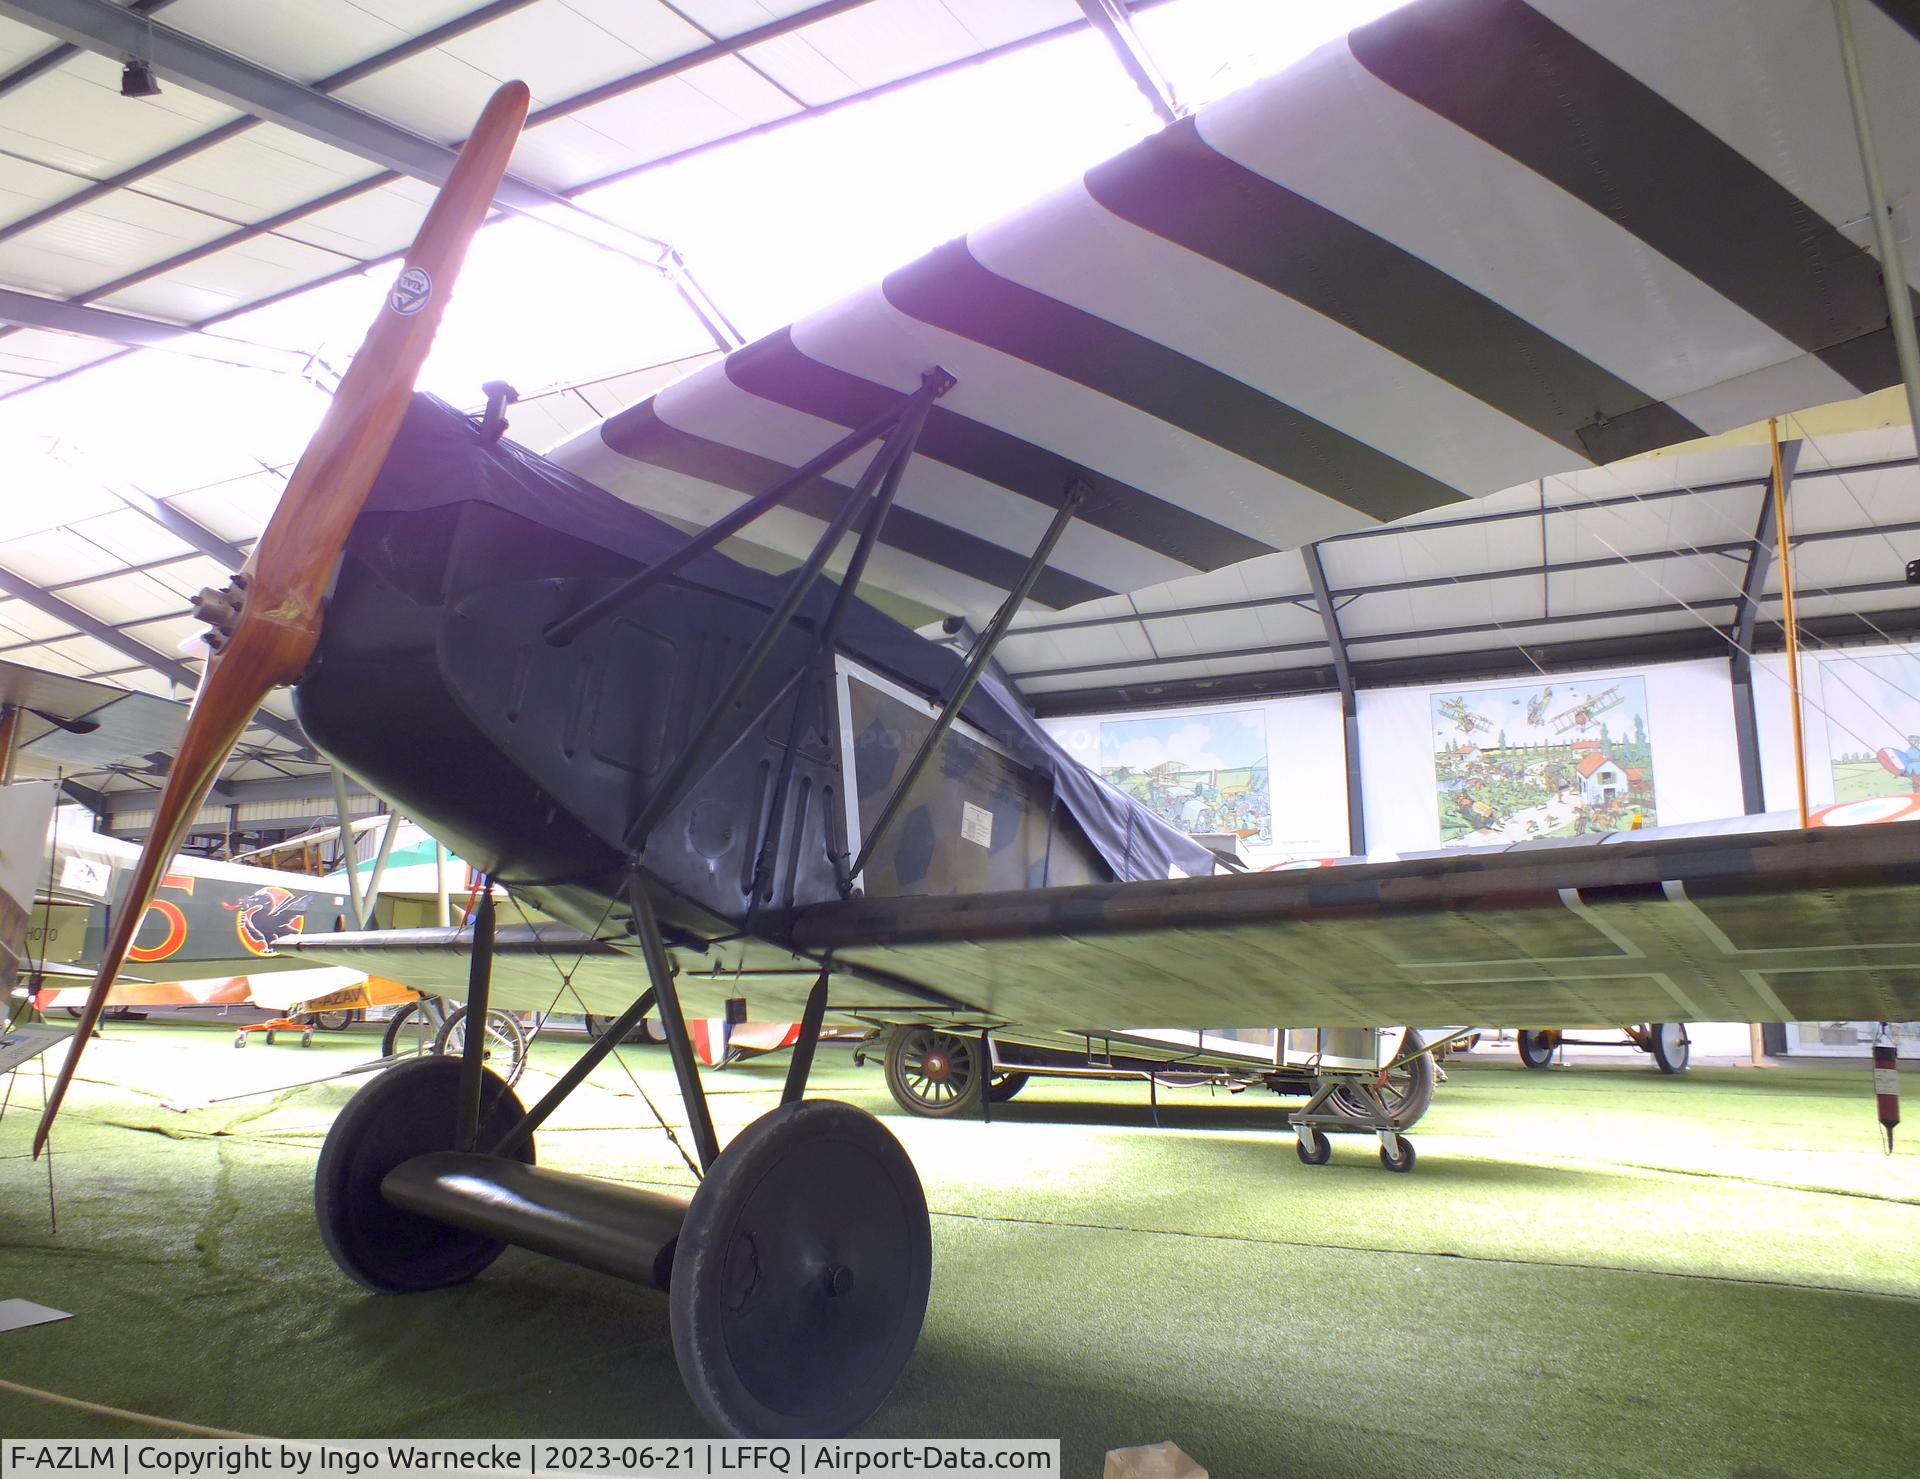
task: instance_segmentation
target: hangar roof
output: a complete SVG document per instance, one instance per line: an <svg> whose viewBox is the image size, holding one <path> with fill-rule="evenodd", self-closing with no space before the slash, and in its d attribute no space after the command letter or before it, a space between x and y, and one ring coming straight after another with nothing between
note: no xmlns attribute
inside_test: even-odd
<svg viewBox="0 0 1920 1479"><path fill-rule="evenodd" d="M329 281L345 286L402 245L416 224L432 170L500 77L525 75L537 94L533 129L515 159L519 205L544 222L690 281L672 246L599 214L596 188L1079 30L1103 0L406 0L317 6L293 0L0 0L0 322L0 399L68 376L185 326L205 358L310 374L315 346L276 336L257 310ZM1042 712L1074 712L1334 689L1343 663L1360 686L1561 669L1649 656L1723 654L1744 615L1762 647L1778 640L1778 570L1755 556L1771 457L1752 434L1496 494L1464 513L1436 514L1058 613L1028 614L1002 649L1001 664ZM168 447L178 470L107 483L49 449L50 481L0 514L0 659L161 696L184 696L194 682L192 593L225 582L265 523L300 440L250 435L228 445ZM1920 551L1912 436L1897 395L1787 420L1798 584L1815 643L1900 636L1916 626L1900 572ZM666 363L553 391L515 408L515 437L544 449L703 362L697 330ZM227 794L297 808L325 784L282 695L273 697L223 781ZM130 819L155 785L155 766L81 775ZM151 55L164 87L159 97L121 104L121 65L126 54ZM732 342L724 317L694 284L687 289L720 343ZM250 409L223 369L232 425L247 426Z"/></svg>

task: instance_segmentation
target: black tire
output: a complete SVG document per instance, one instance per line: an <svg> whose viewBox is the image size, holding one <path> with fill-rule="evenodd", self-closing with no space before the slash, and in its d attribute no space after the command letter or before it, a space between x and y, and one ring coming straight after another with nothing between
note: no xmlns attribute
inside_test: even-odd
<svg viewBox="0 0 1920 1479"><path fill-rule="evenodd" d="M352 1008L343 1010L323 1011L310 1014L308 1019L315 1028L330 1032L338 1032L346 1030L361 1014Z"/></svg>
<svg viewBox="0 0 1920 1479"><path fill-rule="evenodd" d="M1517 1046L1521 1062L1529 1069L1544 1070L1551 1066L1555 1051L1555 1043L1544 1031L1523 1030L1518 1033Z"/></svg>
<svg viewBox="0 0 1920 1479"><path fill-rule="evenodd" d="M1380 1146L1379 1156L1383 1166L1388 1172L1405 1173L1413 1169L1416 1159L1415 1149L1411 1141L1401 1136L1396 1136L1399 1154L1391 1155L1384 1145Z"/></svg>
<svg viewBox="0 0 1920 1479"><path fill-rule="evenodd" d="M1422 1118L1432 1103L1437 1083L1436 1065L1430 1052L1423 1052L1390 1075L1382 1093L1392 1127L1397 1131L1409 1128ZM1349 1119L1371 1124L1374 1112L1371 1105L1355 1090L1342 1086L1329 1098L1327 1107ZM1408 1028L1402 1051L1424 1048L1424 1040L1416 1029Z"/></svg>
<svg viewBox="0 0 1920 1479"><path fill-rule="evenodd" d="M1026 1085L1031 1077L1027 1074L1011 1071L1003 1071L990 1078L986 1091L989 1102L998 1104L1012 1100Z"/></svg>
<svg viewBox="0 0 1920 1479"><path fill-rule="evenodd" d="M980 1072L982 1047L979 1037L946 1033L924 1026L897 1027L889 1037L884 1063L885 1082L895 1101L904 1111L926 1117L955 1117L979 1110L984 1074Z"/></svg>
<svg viewBox="0 0 1920 1479"><path fill-rule="evenodd" d="M382 1036L381 1057L407 1056L411 1057L424 1056L431 1053L438 1038L438 1030L426 1008L424 999L402 1005L387 1022Z"/></svg>
<svg viewBox="0 0 1920 1479"><path fill-rule="evenodd" d="M1660 1071L1665 1074L1676 1075L1686 1072L1690 1059L1690 1040L1684 1023L1655 1023L1648 1026L1650 1051Z"/></svg>
<svg viewBox="0 0 1920 1479"><path fill-rule="evenodd" d="M469 1282L498 1256L506 1244L392 1207L380 1194L381 1181L392 1168L417 1155L452 1148L460 1069L457 1059L425 1057L398 1062L356 1092L337 1116L323 1144L315 1174L315 1209L321 1238L337 1265L358 1283L377 1292L404 1294ZM492 1144L518 1122L524 1112L518 1097L496 1074L482 1071L480 1145ZM534 1163L531 1141L515 1153L524 1164Z"/></svg>
<svg viewBox="0 0 1920 1479"><path fill-rule="evenodd" d="M684 1385L703 1416L723 1435L761 1438L832 1437L855 1429L878 1409L914 1350L925 1315L932 1265L930 1221L920 1181L905 1151L880 1121L855 1107L825 1099L782 1105L748 1126L720 1155L694 1194L677 1243L669 1291L672 1342Z"/></svg>
<svg viewBox="0 0 1920 1479"><path fill-rule="evenodd" d="M485 1016L486 1044L482 1059L510 1085L517 1084L525 1069L528 1045L525 1031L515 1015L499 1009L490 1009ZM435 1037L433 1051L435 1055L459 1058L464 1048L467 1014L464 1004L449 1014Z"/></svg>
<svg viewBox="0 0 1920 1479"><path fill-rule="evenodd" d="M1297 1133L1295 1145L1297 1157L1306 1165L1317 1166L1326 1164L1331 1157L1331 1140L1325 1133L1312 1127L1304 1127Z"/></svg>

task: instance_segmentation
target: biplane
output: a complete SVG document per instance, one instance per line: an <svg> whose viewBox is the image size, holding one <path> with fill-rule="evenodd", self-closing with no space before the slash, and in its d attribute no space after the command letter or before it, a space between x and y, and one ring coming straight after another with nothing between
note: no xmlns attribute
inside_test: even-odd
<svg viewBox="0 0 1920 1479"><path fill-rule="evenodd" d="M1620 4L1580 0L1419 0L1092 169L1065 189L715 363L543 458L505 440L499 405L472 419L409 389L526 112L527 89L510 83L487 105L243 575L201 601L214 646L132 894L143 900L240 728L270 687L286 684L317 747L567 930L499 926L490 892L471 931L326 942L425 987L458 949L469 1010L559 976L616 1021L531 1108L468 1055L389 1070L348 1101L321 1152L314 1194L322 1239L344 1272L373 1290L419 1291L471 1280L511 1242L665 1290L678 1366L701 1413L728 1434L836 1434L875 1412L917 1344L933 1272L928 1209L911 1161L877 1119L805 1091L826 1019L933 1021L990 1038L995 1023L1558 1023L1920 1016L1920 828L1666 837L1214 878L1210 857L1057 756L989 662L1021 605L1060 609L1896 383L1909 290L1884 291L1840 57L1826 0ZM649 1009L666 1032L702 1176L690 1200L538 1168L534 1135L555 1106ZM746 992L758 1016L802 1023L779 1107L719 1146L684 1018L706 1000ZM1885 124L1880 174L1895 201L1920 183L1920 35L1893 5L1857 8L1863 70ZM101 971L107 983L133 939L123 910ZM37 1143L80 1061L75 1043Z"/></svg>

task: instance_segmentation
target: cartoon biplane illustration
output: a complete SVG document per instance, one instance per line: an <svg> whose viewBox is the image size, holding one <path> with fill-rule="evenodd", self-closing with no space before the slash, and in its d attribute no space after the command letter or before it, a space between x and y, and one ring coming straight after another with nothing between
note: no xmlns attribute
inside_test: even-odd
<svg viewBox="0 0 1920 1479"><path fill-rule="evenodd" d="M1542 722L1547 708L1551 702L1554 691L1549 685L1527 700L1526 709L1527 723L1531 726L1538 726Z"/></svg>
<svg viewBox="0 0 1920 1479"><path fill-rule="evenodd" d="M1478 731L1491 729L1490 721L1469 706L1463 698L1456 696L1447 698L1440 703L1439 710L1454 726L1459 733L1469 736Z"/></svg>
<svg viewBox="0 0 1920 1479"><path fill-rule="evenodd" d="M1558 734L1573 731L1583 731L1592 727L1600 716L1623 704L1626 700L1616 685L1583 697L1549 720L1553 731Z"/></svg>
<svg viewBox="0 0 1920 1479"><path fill-rule="evenodd" d="M200 603L215 645L129 898L145 901L242 725L279 684L317 748L559 925L498 927L488 891L473 929L305 937L299 950L487 1007L548 1000L558 968L612 1025L531 1108L468 1053L384 1071L337 1116L316 1168L320 1236L344 1272L376 1291L425 1290L473 1279L511 1242L665 1290L678 1366L701 1413L728 1434L838 1434L875 1412L916 1347L933 1275L929 1211L913 1163L877 1118L805 1092L822 1023L924 1023L989 1041L997 1023L1072 1030L1113 1022L1554 1024L1920 1017L1920 829L1899 826L1662 838L1209 878L1211 855L1069 761L989 666L1017 610L1070 607L1896 382L1880 266L1847 225L1870 217L1834 56L1812 47L1811 1L1743 9L1732 48L1722 7L1420 0L1148 139L1040 202L707 367L542 458L410 387L515 141L529 94L513 83L488 104L242 576ZM690 1200L537 1167L535 1133L565 1096L647 1011L666 1032L702 1176ZM781 1105L720 1146L685 1020L744 992L756 1018L801 1022ZM1915 76L1920 40L1885 22L1875 34L1876 76ZM117 915L91 1013L134 942L132 908ZM1910 197L1920 158L1903 133L1886 155L1889 190ZM915 632L951 617L975 633L964 656ZM64 1064L38 1145L81 1058L82 1034Z"/></svg>

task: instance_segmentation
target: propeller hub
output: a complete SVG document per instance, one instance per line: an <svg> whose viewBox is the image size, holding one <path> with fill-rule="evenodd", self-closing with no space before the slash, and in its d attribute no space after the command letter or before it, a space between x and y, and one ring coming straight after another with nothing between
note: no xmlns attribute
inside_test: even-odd
<svg viewBox="0 0 1920 1479"><path fill-rule="evenodd" d="M212 629L206 639L209 647L217 653L230 638L244 606L249 580L245 572L235 574L227 586L218 590L204 588L195 596L194 615Z"/></svg>

